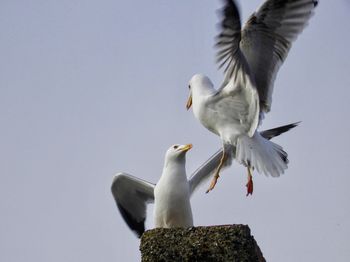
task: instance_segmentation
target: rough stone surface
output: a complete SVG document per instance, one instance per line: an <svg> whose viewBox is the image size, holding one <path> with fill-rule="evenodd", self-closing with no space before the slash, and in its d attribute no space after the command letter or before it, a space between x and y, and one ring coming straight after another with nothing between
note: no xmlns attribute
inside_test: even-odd
<svg viewBox="0 0 350 262"><path fill-rule="evenodd" d="M153 229L145 232L142 237L140 246L142 262L171 261L221 261L226 262L230 261L245 262L263 262L265 260L260 250L247 225L225 225L221 226L195 227L185 229L183 228L172 228L168 229L162 228Z"/></svg>

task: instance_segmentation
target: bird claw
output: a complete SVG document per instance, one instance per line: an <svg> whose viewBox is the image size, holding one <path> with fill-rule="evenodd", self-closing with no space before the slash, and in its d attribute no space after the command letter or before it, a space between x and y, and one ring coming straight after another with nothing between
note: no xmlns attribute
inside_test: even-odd
<svg viewBox="0 0 350 262"><path fill-rule="evenodd" d="M208 193L214 189L216 185L217 181L219 177L219 174L215 174L212 180L211 181L210 185L207 191L205 192Z"/></svg>
<svg viewBox="0 0 350 262"><path fill-rule="evenodd" d="M247 189L247 193L246 196L252 195L253 191L253 181L251 177L250 176L246 185Z"/></svg>
<svg viewBox="0 0 350 262"><path fill-rule="evenodd" d="M221 169L227 158L227 155L224 150L222 156L220 160L219 166L218 166L214 176L207 191L205 192L208 193L212 190L213 190L216 184L219 177L219 174Z"/></svg>

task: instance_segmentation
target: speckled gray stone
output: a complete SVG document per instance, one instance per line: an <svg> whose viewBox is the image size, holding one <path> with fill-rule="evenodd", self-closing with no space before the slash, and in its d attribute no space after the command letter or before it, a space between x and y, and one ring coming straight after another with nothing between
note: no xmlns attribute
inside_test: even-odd
<svg viewBox="0 0 350 262"><path fill-rule="evenodd" d="M245 262L263 262L265 260L260 250L247 225L224 225L220 226L198 227L186 228L173 228L169 229L159 228L147 231L143 235L141 239L140 249L143 262L195 261L201 262L210 261L219 261L226 262L230 261Z"/></svg>

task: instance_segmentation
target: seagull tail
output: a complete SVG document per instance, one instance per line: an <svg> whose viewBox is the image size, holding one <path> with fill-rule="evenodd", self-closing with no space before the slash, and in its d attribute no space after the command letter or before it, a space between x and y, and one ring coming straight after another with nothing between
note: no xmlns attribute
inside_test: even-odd
<svg viewBox="0 0 350 262"><path fill-rule="evenodd" d="M242 136L237 139L236 156L237 161L256 170L260 173L264 173L266 175L270 175L274 177L277 177L284 173L284 170L287 169L288 162L288 156L281 146L271 141L263 136L259 132L255 132L254 137ZM274 133L278 134L279 132Z"/></svg>

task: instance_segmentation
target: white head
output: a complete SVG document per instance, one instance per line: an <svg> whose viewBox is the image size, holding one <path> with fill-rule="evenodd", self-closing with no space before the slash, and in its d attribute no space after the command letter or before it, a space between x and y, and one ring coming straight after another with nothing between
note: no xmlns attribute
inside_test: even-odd
<svg viewBox="0 0 350 262"><path fill-rule="evenodd" d="M195 94L205 94L212 93L214 89L213 85L211 81L207 76L200 74L195 74L191 79L189 82L189 87L188 85L189 91L189 95L188 100L186 106L187 110L191 107L192 103L193 96L195 96Z"/></svg>
<svg viewBox="0 0 350 262"><path fill-rule="evenodd" d="M188 144L184 145L174 144L176 145L172 145L167 151L165 157L165 166L166 166L170 163L185 163L185 158L186 152L190 150L192 148L192 144Z"/></svg>

